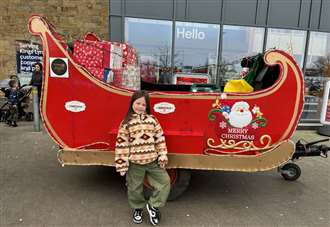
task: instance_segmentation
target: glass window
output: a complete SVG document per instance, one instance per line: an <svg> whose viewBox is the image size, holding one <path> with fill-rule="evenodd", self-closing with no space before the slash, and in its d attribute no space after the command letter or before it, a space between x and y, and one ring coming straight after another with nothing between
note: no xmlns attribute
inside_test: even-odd
<svg viewBox="0 0 330 227"><path fill-rule="evenodd" d="M296 30L280 29L268 29L268 34L267 38L266 49L274 48L279 49L281 49L288 52L292 54L300 67L302 67L304 58L304 54L306 41L306 36L307 32L305 31Z"/></svg>
<svg viewBox="0 0 330 227"><path fill-rule="evenodd" d="M303 112L301 118L301 123L319 123L320 119L320 115L322 104L322 99L323 95L324 85L327 79L330 79L330 33L315 32L311 32L305 69L305 103Z"/></svg>
<svg viewBox="0 0 330 227"><path fill-rule="evenodd" d="M176 83L175 77L180 74L185 74L187 77L208 78L208 82L213 83L215 80L217 65L220 25L199 23L175 22L175 44L174 67L174 80L168 82Z"/></svg>
<svg viewBox="0 0 330 227"><path fill-rule="evenodd" d="M139 58L140 64L141 76L144 81L154 83L162 82L161 79L169 75L171 64L171 53L172 49L171 45L172 41L172 21L157 20L145 19L129 18L125 18L125 41L131 45L137 50Z"/></svg>
<svg viewBox="0 0 330 227"><path fill-rule="evenodd" d="M234 26L229 26L225 25L223 28L222 55L222 61L220 65L220 73L222 76L220 83L222 86L230 79L237 79L240 77L239 74L242 70L241 63L241 58L248 56L252 56L262 52L263 51L264 33L265 29L263 28L252 27Z"/></svg>

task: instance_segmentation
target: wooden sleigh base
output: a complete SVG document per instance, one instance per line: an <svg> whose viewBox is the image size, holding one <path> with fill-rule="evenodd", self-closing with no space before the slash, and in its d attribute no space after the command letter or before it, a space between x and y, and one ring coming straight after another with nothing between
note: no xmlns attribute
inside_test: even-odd
<svg viewBox="0 0 330 227"><path fill-rule="evenodd" d="M174 154L168 154L169 160L168 169L178 168L181 169L190 169L213 170L235 171L250 172L264 171L276 168L290 159L295 151L295 146L293 142L289 141L285 141L275 147L256 156L246 155L196 155ZM58 151L58 160L63 165L95 165L114 166L114 151L83 150L63 149Z"/></svg>

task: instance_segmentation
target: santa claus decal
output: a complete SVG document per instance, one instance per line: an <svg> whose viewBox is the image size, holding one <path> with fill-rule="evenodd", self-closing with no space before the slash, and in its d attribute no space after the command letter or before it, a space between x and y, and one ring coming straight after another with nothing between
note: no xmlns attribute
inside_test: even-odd
<svg viewBox="0 0 330 227"><path fill-rule="evenodd" d="M252 114L249 109L250 107L248 103L243 101L239 101L241 102L237 102L232 106L231 111L228 116L230 125L237 128L243 128L247 126L251 123L252 119Z"/></svg>
<svg viewBox="0 0 330 227"><path fill-rule="evenodd" d="M236 102L231 106L227 104L221 104L218 98L212 105L213 108L209 111L208 117L210 121L215 121L216 117L215 113L221 113L223 120L220 120L219 127L223 129L228 127L233 128L240 128L240 129L248 127L254 129L262 128L266 126L267 122L262 113L257 105L254 105L252 110L250 104L244 101L240 101Z"/></svg>
<svg viewBox="0 0 330 227"><path fill-rule="evenodd" d="M267 124L267 120L261 111L259 106L254 103L245 101L234 101L225 99L221 100L217 98L212 105L212 108L209 112L208 117L211 127L208 127L206 134L206 143L207 147L204 152L206 154L215 153L217 154L229 152L233 154L243 153L252 149L261 150L259 149L264 149L270 145L272 140L271 136L267 134L264 134L264 131L258 129L265 128Z"/></svg>

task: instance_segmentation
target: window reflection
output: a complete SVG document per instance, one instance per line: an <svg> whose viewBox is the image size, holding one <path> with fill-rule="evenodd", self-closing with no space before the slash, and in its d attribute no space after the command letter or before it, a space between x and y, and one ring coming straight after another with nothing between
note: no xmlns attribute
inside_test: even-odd
<svg viewBox="0 0 330 227"><path fill-rule="evenodd" d="M220 65L220 73L222 76L220 83L223 86L229 79L235 79L239 78L239 73L242 69L240 62L243 57L252 56L262 52L263 47L264 33L264 28L251 27L235 26L226 26L226 24L223 28L222 57L222 61Z"/></svg>
<svg viewBox="0 0 330 227"><path fill-rule="evenodd" d="M220 26L212 24L193 23L181 22L175 22L175 44L174 67L174 71L175 75L172 81L167 81L173 83L178 82L174 79L179 75L183 74L187 77L193 77L202 78L209 77L209 82L215 82L216 70L217 63Z"/></svg>
<svg viewBox="0 0 330 227"><path fill-rule="evenodd" d="M330 78L330 33L315 32L311 32L306 62L305 77L305 103L303 113L301 118L301 122L313 122L318 123L320 119L320 114L322 105L322 101L324 86L325 81Z"/></svg>
<svg viewBox="0 0 330 227"><path fill-rule="evenodd" d="M294 30L282 29L268 29L268 34L267 38L266 49L274 48L279 49L281 49L290 53L293 55L296 61L301 68L303 65L305 46L306 40L306 36L307 32L305 31Z"/></svg>
<svg viewBox="0 0 330 227"><path fill-rule="evenodd" d="M168 78L170 74L171 60L171 55L172 49L171 45L172 41L172 22L170 21L157 20L145 19L129 18L125 18L125 41L134 47L137 51L139 56L140 64L140 68L142 80L153 83L164 83L164 79Z"/></svg>

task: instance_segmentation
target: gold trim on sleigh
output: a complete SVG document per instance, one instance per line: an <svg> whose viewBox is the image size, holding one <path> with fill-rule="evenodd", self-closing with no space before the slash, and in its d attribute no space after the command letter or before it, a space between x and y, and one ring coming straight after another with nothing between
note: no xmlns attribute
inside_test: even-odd
<svg viewBox="0 0 330 227"><path fill-rule="evenodd" d="M189 155L185 154L175 154L170 152L168 155L169 161L167 168L195 169L206 170L215 170L236 171L251 172L271 170L281 165L289 160L292 156L295 150L294 147L294 143L290 141L285 141L280 143L256 156L252 155L224 155L213 155L193 154ZM63 149L58 152L58 160L63 165L95 165L114 166L114 158L115 154L114 151L98 151L71 149Z"/></svg>
<svg viewBox="0 0 330 227"><path fill-rule="evenodd" d="M215 145L215 140L212 138L208 138L207 141L207 146L210 147L203 152L206 154L210 154L209 151L214 150L218 151L220 153L225 153L236 154L245 152L253 150L255 151L259 151L268 149L273 147L275 146L270 144L272 144L272 140L271 136L267 135L264 135L260 137L259 141L261 145L263 145L264 146L259 147L254 144L254 141L241 141L235 142L237 141L233 140L220 139L220 144ZM223 150L216 150L219 149L230 149L239 150L236 152L227 152Z"/></svg>

